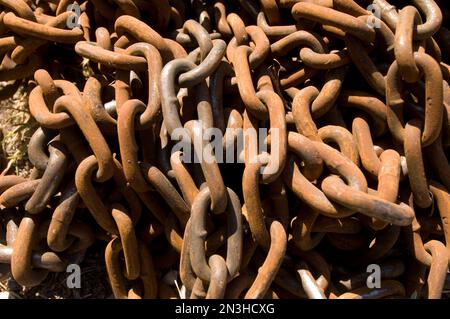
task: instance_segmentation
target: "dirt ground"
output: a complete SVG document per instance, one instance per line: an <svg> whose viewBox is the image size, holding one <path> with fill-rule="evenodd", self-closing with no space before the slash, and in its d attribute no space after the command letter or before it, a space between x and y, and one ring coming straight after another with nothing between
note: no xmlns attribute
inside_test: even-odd
<svg viewBox="0 0 450 319"><path fill-rule="evenodd" d="M2 151L1 154L1 167L2 175L11 174L26 176L30 173L31 166L27 156L27 145L33 133L37 128L37 125L29 112L27 103L28 97L27 91L24 86L20 86L16 92L11 98L5 99L1 99L0 104L0 127ZM0 83L0 87L4 90L14 89L14 87L10 88L4 83Z"/></svg>

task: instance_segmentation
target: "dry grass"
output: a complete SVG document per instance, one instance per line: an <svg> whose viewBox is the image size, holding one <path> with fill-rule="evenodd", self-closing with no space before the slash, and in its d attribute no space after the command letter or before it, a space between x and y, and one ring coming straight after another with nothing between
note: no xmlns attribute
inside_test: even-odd
<svg viewBox="0 0 450 319"><path fill-rule="evenodd" d="M2 134L2 149L3 153L2 160L2 174L14 174L24 176L28 176L31 168L31 163L28 161L27 150L28 143L32 135L37 128L37 124L29 112L28 103L28 95L25 87L21 86L11 99L0 101L0 127Z"/></svg>

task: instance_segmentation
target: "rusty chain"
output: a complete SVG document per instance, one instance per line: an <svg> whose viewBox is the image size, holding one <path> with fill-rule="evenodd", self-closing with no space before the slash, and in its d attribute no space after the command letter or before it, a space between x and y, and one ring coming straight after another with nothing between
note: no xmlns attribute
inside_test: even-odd
<svg viewBox="0 0 450 319"><path fill-rule="evenodd" d="M449 289L450 233L450 42L449 7L445 0L392 1L380 0L209 0L205 1L79 0L0 0L0 80L7 83L0 90L1 99L10 98L20 84L28 88L29 110L39 126L28 143L28 156L33 168L28 178L2 173L0 177L1 241L0 264L22 287L39 286L50 272L63 272L70 263L77 262L94 243L102 244L108 278L115 298L307 298L312 299L439 298ZM380 287L368 287L368 265L380 266ZM166 280L175 271L175 280Z"/></svg>

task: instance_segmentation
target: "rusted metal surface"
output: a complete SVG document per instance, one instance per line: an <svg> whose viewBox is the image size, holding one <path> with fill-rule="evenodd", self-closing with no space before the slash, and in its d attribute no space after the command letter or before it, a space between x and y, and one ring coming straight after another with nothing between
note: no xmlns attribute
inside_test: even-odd
<svg viewBox="0 0 450 319"><path fill-rule="evenodd" d="M233 0L188 1L172 0L152 1L132 0L46 1L0 0L0 80L9 81L0 93L6 99L20 83L28 83L30 112L39 126L27 145L29 158L35 169L29 178L3 174L0 179L1 240L0 263L22 287L38 286L50 272L63 272L75 256L79 256L95 244L103 248L109 283L115 298L299 298L320 299L441 298L448 287L450 252L450 59L450 28L444 1L416 0L408 2L376 0L374 12L365 1ZM371 287L368 266L379 266L379 286Z"/></svg>

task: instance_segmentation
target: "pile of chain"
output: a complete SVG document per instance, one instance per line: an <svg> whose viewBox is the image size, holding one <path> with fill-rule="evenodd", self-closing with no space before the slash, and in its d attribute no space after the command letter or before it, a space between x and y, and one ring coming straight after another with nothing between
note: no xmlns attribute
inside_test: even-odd
<svg viewBox="0 0 450 319"><path fill-rule="evenodd" d="M0 259L2 273L9 272L22 287L38 286L50 272L65 272L69 264L82 262L85 253L92 245L103 247L108 278L115 298L439 298L450 285L448 270L450 254L450 169L448 151L450 144L450 37L447 1L419 0L406 1L298 0L183 1L179 0L0 0L0 81L9 81L0 94L6 99L21 82L29 88L29 110L40 126L29 141L28 156L34 167L28 179L10 174L0 177L1 232ZM225 137L219 143L203 133L212 127ZM210 161L200 155L206 148L216 155ZM249 128L259 133L255 140L244 134ZM225 164L216 159L227 153ZM185 161L195 154L198 161ZM188 145L193 147L193 154L187 154Z"/></svg>

